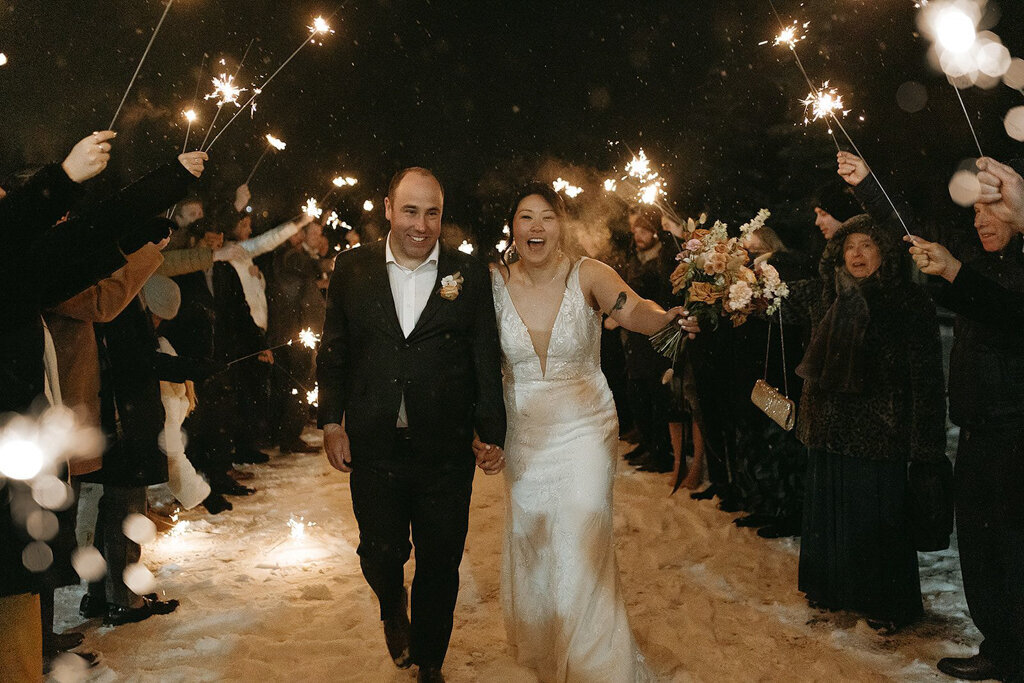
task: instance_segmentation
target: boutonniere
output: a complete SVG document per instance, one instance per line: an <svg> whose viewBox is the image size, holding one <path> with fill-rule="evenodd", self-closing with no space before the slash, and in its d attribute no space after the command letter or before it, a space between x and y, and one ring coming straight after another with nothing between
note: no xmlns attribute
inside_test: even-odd
<svg viewBox="0 0 1024 683"><path fill-rule="evenodd" d="M439 293L441 297L449 301L455 300L460 294L464 280L459 271L451 275L448 275L442 278Z"/></svg>

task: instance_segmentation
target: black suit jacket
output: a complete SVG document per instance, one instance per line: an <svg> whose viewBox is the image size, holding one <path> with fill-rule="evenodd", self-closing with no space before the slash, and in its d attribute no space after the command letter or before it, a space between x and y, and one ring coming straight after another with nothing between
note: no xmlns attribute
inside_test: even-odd
<svg viewBox="0 0 1024 683"><path fill-rule="evenodd" d="M441 246L437 280L414 330L405 339L396 312L385 262L385 245L383 241L340 254L331 278L322 340L318 356L319 424L340 423L344 417L355 467L363 461L390 457L398 412L404 391L410 433L415 453L450 466L473 465L471 445L474 428L484 442L504 446L506 419L501 385L500 350L489 273L485 265L468 255ZM441 278L459 272L464 279L460 295L452 301L439 296Z"/></svg>

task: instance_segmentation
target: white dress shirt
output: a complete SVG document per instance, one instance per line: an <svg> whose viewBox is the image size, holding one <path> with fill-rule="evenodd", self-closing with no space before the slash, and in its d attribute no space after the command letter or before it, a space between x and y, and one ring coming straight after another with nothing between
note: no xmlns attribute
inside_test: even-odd
<svg viewBox="0 0 1024 683"><path fill-rule="evenodd" d="M414 269L408 269L397 262L391 249L389 233L386 239L385 254L387 272L398 318L402 331L406 338L411 334L435 286L438 270L439 242L435 243L434 247L424 262ZM404 394L398 412L397 426L403 428L408 426Z"/></svg>
<svg viewBox="0 0 1024 683"><path fill-rule="evenodd" d="M266 283L261 272L255 266L253 259L278 247L301 229L297 223L289 221L261 234L237 243L247 252L243 258L229 261L237 272L254 323L266 332L268 321L268 312L265 291Z"/></svg>

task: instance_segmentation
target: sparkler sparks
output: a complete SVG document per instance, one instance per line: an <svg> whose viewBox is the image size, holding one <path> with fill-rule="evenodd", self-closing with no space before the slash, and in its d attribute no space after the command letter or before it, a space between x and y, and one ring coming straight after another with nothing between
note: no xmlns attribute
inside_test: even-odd
<svg viewBox="0 0 1024 683"><path fill-rule="evenodd" d="M607 178L609 179L604 180L603 187L606 192L614 192L617 188L617 184L616 180L612 178Z"/></svg>
<svg viewBox="0 0 1024 683"><path fill-rule="evenodd" d="M198 118L197 113L193 109L189 109L181 113L187 121L190 124L194 123Z"/></svg>
<svg viewBox="0 0 1024 683"><path fill-rule="evenodd" d="M315 526L315 522L305 522L304 517L300 517L296 520L293 514L288 521L287 524L290 530L290 538L294 540L304 540L306 528Z"/></svg>
<svg viewBox="0 0 1024 683"><path fill-rule="evenodd" d="M349 187L355 186L358 182L358 179L350 176L338 176L333 179L332 182L336 187L340 188L348 186Z"/></svg>
<svg viewBox="0 0 1024 683"><path fill-rule="evenodd" d="M280 139L272 135L266 135L266 139L269 145L274 148L280 151L284 150L286 147L286 143Z"/></svg>
<svg viewBox="0 0 1024 683"><path fill-rule="evenodd" d="M637 154L626 164L625 169L627 176L632 177L644 182L657 176L657 173L651 173L650 162L642 147Z"/></svg>
<svg viewBox="0 0 1024 683"><path fill-rule="evenodd" d="M366 212L372 212L374 209L374 203L370 200L366 200L363 205L363 210Z"/></svg>
<svg viewBox="0 0 1024 683"><path fill-rule="evenodd" d="M463 240L462 244L458 248L459 251L466 254L473 254L475 250L474 246L466 240Z"/></svg>
<svg viewBox="0 0 1024 683"><path fill-rule="evenodd" d="M806 22L801 26L795 19L792 26L784 27L778 35L774 38L773 45L776 46L784 45L793 50L798 42L806 39L806 35L801 32L808 27L810 22ZM761 45L767 44L768 41L762 41Z"/></svg>
<svg viewBox="0 0 1024 683"><path fill-rule="evenodd" d="M571 183L559 177L553 183L553 187L556 192L561 192L570 198L574 198L583 192L582 188Z"/></svg>
<svg viewBox="0 0 1024 683"><path fill-rule="evenodd" d="M306 215L316 219L322 217L323 209L318 204L317 199L310 197L302 208L302 212Z"/></svg>
<svg viewBox="0 0 1024 683"><path fill-rule="evenodd" d="M8 63L8 59L5 53L0 52L0 66L4 66Z"/></svg>
<svg viewBox="0 0 1024 683"><path fill-rule="evenodd" d="M314 407L318 407L318 398L319 394L318 385L315 385L313 389L306 392L306 398L308 405Z"/></svg>
<svg viewBox="0 0 1024 683"><path fill-rule="evenodd" d="M204 96L204 100L218 99L217 106L221 107L226 104L230 103L235 104L237 108L243 106L238 103L238 98L246 89L240 88L235 84L233 75L222 74L218 77L214 77L212 81L214 88L213 92Z"/></svg>
<svg viewBox="0 0 1024 683"><path fill-rule="evenodd" d="M834 118L838 113L845 117L849 110L843 110L843 105L842 97L835 88L830 88L827 80L818 91L810 93L801 103L805 105L805 125L811 121L816 121L822 119ZM807 117L810 112L810 118Z"/></svg>
<svg viewBox="0 0 1024 683"><path fill-rule="evenodd" d="M316 35L334 34L335 32L328 24L326 20L322 16L318 16L313 21L313 25L309 26L308 28L311 34Z"/></svg>
<svg viewBox="0 0 1024 683"><path fill-rule="evenodd" d="M305 328L299 332L298 337L301 344L310 349L315 349L317 344L320 342L320 336L315 333L311 328Z"/></svg>

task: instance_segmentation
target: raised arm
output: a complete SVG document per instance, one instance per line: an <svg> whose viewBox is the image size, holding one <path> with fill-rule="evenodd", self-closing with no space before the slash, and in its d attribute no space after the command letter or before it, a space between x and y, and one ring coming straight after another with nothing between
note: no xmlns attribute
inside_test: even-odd
<svg viewBox="0 0 1024 683"><path fill-rule="evenodd" d="M254 258L265 253L272 251L289 239L311 221L312 217L304 214L300 219L284 223L261 234L238 243L250 256Z"/></svg>

